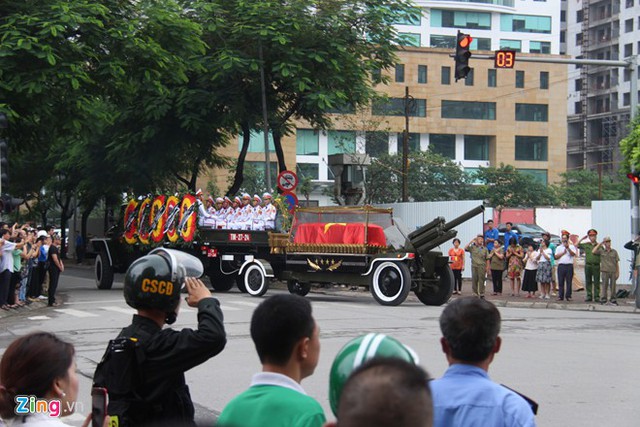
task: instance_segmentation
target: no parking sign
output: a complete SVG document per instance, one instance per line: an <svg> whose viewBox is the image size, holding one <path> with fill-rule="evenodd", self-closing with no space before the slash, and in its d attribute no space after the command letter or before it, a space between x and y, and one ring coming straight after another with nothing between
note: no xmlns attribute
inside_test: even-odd
<svg viewBox="0 0 640 427"><path fill-rule="evenodd" d="M286 204L287 204L287 208L290 213L293 213L293 211L298 204L298 200L297 196L293 193L289 191L284 191L282 194L283 199Z"/></svg>

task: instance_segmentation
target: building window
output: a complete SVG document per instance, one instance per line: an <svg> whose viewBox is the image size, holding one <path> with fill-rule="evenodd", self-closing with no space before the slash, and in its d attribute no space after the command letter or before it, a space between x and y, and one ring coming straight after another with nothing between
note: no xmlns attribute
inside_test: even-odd
<svg viewBox="0 0 640 427"><path fill-rule="evenodd" d="M566 39L566 31L564 30L563 29L560 33L560 41L561 43L565 43Z"/></svg>
<svg viewBox="0 0 640 427"><path fill-rule="evenodd" d="M337 131L333 130L328 132L328 155L343 153L354 153L356 146L356 135L355 131Z"/></svg>
<svg viewBox="0 0 640 427"><path fill-rule="evenodd" d="M548 121L548 104L534 104L516 103L515 110L515 117L516 121L525 121L544 122Z"/></svg>
<svg viewBox="0 0 640 427"><path fill-rule="evenodd" d="M405 116L405 98L389 98L386 100L374 102L372 106L372 115L393 116ZM426 99L413 99L409 106L409 116L414 117L426 117Z"/></svg>
<svg viewBox="0 0 640 427"><path fill-rule="evenodd" d="M628 57L633 55L633 44L631 43L629 44L625 44L624 47L624 57Z"/></svg>
<svg viewBox="0 0 640 427"><path fill-rule="evenodd" d="M519 172L530 176L536 180L537 181L546 186L548 184L548 180L547 175L548 175L548 171L543 169L518 169Z"/></svg>
<svg viewBox="0 0 640 427"><path fill-rule="evenodd" d="M244 166L254 168L258 174L264 178L266 174L266 167L265 169L266 162L262 161L246 161ZM277 162L270 162L270 171L271 177L275 177L278 175L278 171Z"/></svg>
<svg viewBox="0 0 640 427"><path fill-rule="evenodd" d="M366 132L365 150L366 154L372 157L379 157L383 155L388 154L389 150L389 136L387 132L381 132L378 131L374 132Z"/></svg>
<svg viewBox="0 0 640 427"><path fill-rule="evenodd" d="M296 168L296 172L299 178L302 179L309 178L307 179L318 180L319 178L319 165L311 163L297 163Z"/></svg>
<svg viewBox="0 0 640 427"><path fill-rule="evenodd" d="M371 79L374 84L380 83L382 79L381 74L381 69L376 69L372 71L371 75Z"/></svg>
<svg viewBox="0 0 640 427"><path fill-rule="evenodd" d="M515 136L515 160L526 161L547 161L547 137L529 136Z"/></svg>
<svg viewBox="0 0 640 427"><path fill-rule="evenodd" d="M633 31L633 19L627 19L625 22L625 33L628 33Z"/></svg>
<svg viewBox="0 0 640 427"><path fill-rule="evenodd" d="M627 92L623 94L623 106L629 106L630 104L630 92Z"/></svg>
<svg viewBox="0 0 640 427"><path fill-rule="evenodd" d="M577 33L575 37L576 41L576 45L581 45L583 40L583 35L580 31L580 33Z"/></svg>
<svg viewBox="0 0 640 427"><path fill-rule="evenodd" d="M422 84L426 84L428 79L427 80L428 74L428 69L426 65L418 65L418 83Z"/></svg>
<svg viewBox="0 0 640 427"><path fill-rule="evenodd" d="M405 73L405 68L404 64L396 64L395 69L395 82L401 83L405 81L404 75Z"/></svg>
<svg viewBox="0 0 640 427"><path fill-rule="evenodd" d="M420 133L408 133L408 146L409 152L420 152ZM397 135L397 141L398 153L403 153L403 143L404 133L399 132Z"/></svg>
<svg viewBox="0 0 640 427"><path fill-rule="evenodd" d="M634 0L626 0L625 7L628 8L632 8L634 5Z"/></svg>
<svg viewBox="0 0 640 427"><path fill-rule="evenodd" d="M500 49L505 49L514 50L517 52L521 52L521 46L522 42L519 40L513 40L501 39L500 42Z"/></svg>
<svg viewBox="0 0 640 427"><path fill-rule="evenodd" d="M575 102L574 105L575 114L581 114L582 112L582 104L579 100L578 102Z"/></svg>
<svg viewBox="0 0 640 427"><path fill-rule="evenodd" d="M315 130L309 129L297 129L296 134L296 155L319 155L319 132Z"/></svg>
<svg viewBox="0 0 640 427"><path fill-rule="evenodd" d="M488 69L488 84L487 82L488 87L497 87L497 70L495 69Z"/></svg>
<svg viewBox="0 0 640 427"><path fill-rule="evenodd" d="M460 11L433 9L431 11L431 27L435 27L477 29L491 29L491 14L489 13Z"/></svg>
<svg viewBox="0 0 640 427"><path fill-rule="evenodd" d="M584 14L582 9L578 9L576 13L576 22L579 23L583 21Z"/></svg>
<svg viewBox="0 0 640 427"><path fill-rule="evenodd" d="M398 36L401 46L406 46L421 47L421 35L418 33L409 33L399 32Z"/></svg>
<svg viewBox="0 0 640 427"><path fill-rule="evenodd" d="M248 148L248 152L264 153L264 135L262 131L252 131L250 135L250 140ZM270 132L268 136L269 144L269 152L275 152L275 148L272 135ZM243 141L243 135L239 133L238 137L239 145L239 151L241 150Z"/></svg>
<svg viewBox="0 0 640 427"><path fill-rule="evenodd" d="M623 71L623 81L626 82L630 81L631 79L631 70L625 68Z"/></svg>
<svg viewBox="0 0 640 427"><path fill-rule="evenodd" d="M446 158L455 159L455 151L456 145L455 141L456 137L455 134L430 134L429 139L429 148L432 152L437 153L441 155Z"/></svg>
<svg viewBox="0 0 640 427"><path fill-rule="evenodd" d="M520 70L517 70L516 73L516 88L524 88L525 86L525 72Z"/></svg>
<svg viewBox="0 0 640 427"><path fill-rule="evenodd" d="M561 22L566 22L566 11L562 10L561 13L560 18Z"/></svg>
<svg viewBox="0 0 640 427"><path fill-rule="evenodd" d="M576 79L575 82L575 86L574 90L577 91L581 91L582 89L582 79Z"/></svg>
<svg viewBox="0 0 640 427"><path fill-rule="evenodd" d="M454 36L434 35L430 35L430 46L433 47L440 48L455 49L456 45L456 37Z"/></svg>
<svg viewBox="0 0 640 427"><path fill-rule="evenodd" d="M469 160L484 161L489 160L489 148L490 138L489 136L475 135L464 135L464 159Z"/></svg>
<svg viewBox="0 0 640 427"><path fill-rule="evenodd" d="M543 71L541 71L540 74L540 89L548 89L549 87L549 72Z"/></svg>
<svg viewBox="0 0 640 427"><path fill-rule="evenodd" d="M491 39L489 38L473 38L472 42L470 46L470 50L474 51L477 50L485 50L490 51L491 49Z"/></svg>
<svg viewBox="0 0 640 427"><path fill-rule="evenodd" d="M471 69L464 80L465 80L465 85L468 86L473 86L474 84L474 71L475 70Z"/></svg>
<svg viewBox="0 0 640 427"><path fill-rule="evenodd" d="M441 84L444 85L450 85L451 79L451 67L447 67L443 66L442 68L441 66Z"/></svg>
<svg viewBox="0 0 640 427"><path fill-rule="evenodd" d="M551 42L530 41L529 48L529 52L532 53L538 53L547 54L551 53Z"/></svg>
<svg viewBox="0 0 640 427"><path fill-rule="evenodd" d="M444 118L470 119L485 120L495 120L496 116L496 102L482 102L460 101L442 100L441 107L441 117Z"/></svg>
<svg viewBox="0 0 640 427"><path fill-rule="evenodd" d="M551 34L551 17L549 16L521 15L503 14L501 16L501 30L503 31Z"/></svg>
<svg viewBox="0 0 640 427"><path fill-rule="evenodd" d="M421 24L421 20L422 12L420 8L415 8L399 17L396 21L393 22L394 25L399 25L418 26Z"/></svg>

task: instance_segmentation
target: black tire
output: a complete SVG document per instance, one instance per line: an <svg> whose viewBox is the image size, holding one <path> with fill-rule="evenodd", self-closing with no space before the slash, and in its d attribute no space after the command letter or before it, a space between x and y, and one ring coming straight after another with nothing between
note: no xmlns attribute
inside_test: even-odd
<svg viewBox="0 0 640 427"><path fill-rule="evenodd" d="M95 259L94 268L97 288L103 290L112 288L114 275L113 268L109 263L109 260L107 252L104 249L100 250Z"/></svg>
<svg viewBox="0 0 640 427"><path fill-rule="evenodd" d="M247 288L246 288L243 275L238 275L235 277L236 285L241 292L242 293L247 293Z"/></svg>
<svg viewBox="0 0 640 427"><path fill-rule="evenodd" d="M216 291L223 292L229 291L233 287L236 282L236 275L212 274L210 274L209 277L211 284L212 288Z"/></svg>
<svg viewBox="0 0 640 427"><path fill-rule="evenodd" d="M410 291L411 285L411 275L407 264L385 261L378 264L371 275L370 290L375 300L381 305L396 306L402 303L407 297Z"/></svg>
<svg viewBox="0 0 640 427"><path fill-rule="evenodd" d="M239 278L242 282L242 284L246 290L246 292L252 296L258 297L262 296L267 292L269 285L266 277L261 266L253 262L252 264L248 265L242 274Z"/></svg>
<svg viewBox="0 0 640 427"><path fill-rule="evenodd" d="M435 269L437 278L423 285L421 292L415 291L417 298L425 305L439 306L447 302L451 297L453 291L454 279L453 273L449 265Z"/></svg>
<svg viewBox="0 0 640 427"><path fill-rule="evenodd" d="M311 287L311 283L301 282L294 280L287 280L287 287L290 293L302 296L306 296L310 291Z"/></svg>

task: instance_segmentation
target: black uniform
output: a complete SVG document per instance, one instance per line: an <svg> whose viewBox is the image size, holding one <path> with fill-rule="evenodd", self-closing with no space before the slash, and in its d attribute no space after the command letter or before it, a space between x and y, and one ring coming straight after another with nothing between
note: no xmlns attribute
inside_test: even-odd
<svg viewBox="0 0 640 427"><path fill-rule="evenodd" d="M169 328L163 329L150 319L134 314L132 324L121 331L118 338L136 338L139 342L140 353L138 370L140 374L134 381L135 394L144 399L144 404L134 403L129 411L131 425L164 426L183 426L194 425L194 408L185 378L184 372L204 362L222 351L226 343L226 336L223 323L223 317L218 300L214 298L205 298L198 303L198 330L186 329L178 331ZM110 400L109 407L117 403L117 397L115 401Z"/></svg>

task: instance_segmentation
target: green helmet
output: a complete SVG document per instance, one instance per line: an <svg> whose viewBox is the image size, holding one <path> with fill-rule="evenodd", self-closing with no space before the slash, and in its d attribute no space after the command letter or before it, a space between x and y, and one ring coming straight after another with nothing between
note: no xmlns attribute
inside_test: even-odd
<svg viewBox="0 0 640 427"><path fill-rule="evenodd" d="M333 413L337 416L339 402L342 390L348 378L354 370L368 360L378 357L389 358L399 358L415 364L419 363L418 355L410 348L391 337L383 334L370 333L359 337L348 342L338 353L333 361L330 373L329 394L330 405Z"/></svg>
<svg viewBox="0 0 640 427"><path fill-rule="evenodd" d="M127 270L124 281L124 296L127 304L136 309L144 308L161 310L167 314L168 318L167 323L174 323L170 320L175 321L176 311L180 301L180 293L186 277L201 277L204 271L201 261L197 258L182 251L160 248L152 251L147 255L134 261Z"/></svg>

